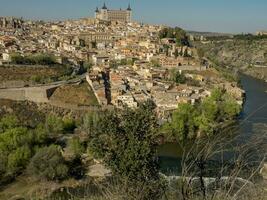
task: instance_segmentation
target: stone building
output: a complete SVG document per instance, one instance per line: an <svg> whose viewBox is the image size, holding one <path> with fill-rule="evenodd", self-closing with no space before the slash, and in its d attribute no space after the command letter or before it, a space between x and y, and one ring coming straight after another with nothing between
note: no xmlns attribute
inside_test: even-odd
<svg viewBox="0 0 267 200"><path fill-rule="evenodd" d="M101 9L96 8L95 14L95 18L100 20L111 21L115 21L124 22L128 23L132 21L132 10L129 3L129 5L128 8L125 10L119 9L121 10L109 10L106 5L105 2L103 6Z"/></svg>
<svg viewBox="0 0 267 200"><path fill-rule="evenodd" d="M0 17L0 27L3 28L22 28L24 22L23 21L21 18L7 17Z"/></svg>

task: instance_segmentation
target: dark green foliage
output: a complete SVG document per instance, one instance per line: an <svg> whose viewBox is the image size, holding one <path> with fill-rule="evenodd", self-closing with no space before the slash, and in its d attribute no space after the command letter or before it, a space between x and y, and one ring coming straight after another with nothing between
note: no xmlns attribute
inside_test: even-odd
<svg viewBox="0 0 267 200"><path fill-rule="evenodd" d="M45 123L45 128L47 132L51 135L55 135L59 134L63 132L63 123L62 119L54 115L51 115L47 116Z"/></svg>
<svg viewBox="0 0 267 200"><path fill-rule="evenodd" d="M65 118L64 120L63 118L63 131L66 132L70 132L72 133L76 127L76 123L75 120L69 118Z"/></svg>
<svg viewBox="0 0 267 200"><path fill-rule="evenodd" d="M174 55L176 59L179 55L179 53L178 49L175 49Z"/></svg>
<svg viewBox="0 0 267 200"><path fill-rule="evenodd" d="M183 73L178 72L180 71L172 70L170 74L171 78L170 76L170 80L178 84L185 84L186 82L186 78Z"/></svg>
<svg viewBox="0 0 267 200"><path fill-rule="evenodd" d="M246 34L237 34L239 35L234 35L234 39L241 40L258 40L267 39L267 36L265 35L260 35Z"/></svg>
<svg viewBox="0 0 267 200"><path fill-rule="evenodd" d="M11 115L7 115L3 117L0 121L0 133L6 131L4 130L15 128L19 124L18 120L15 116Z"/></svg>
<svg viewBox="0 0 267 200"><path fill-rule="evenodd" d="M76 157L80 157L82 154L83 153L85 152L85 147L83 143L82 145L82 143L78 137L75 137L71 139L68 142L68 147L75 156Z"/></svg>
<svg viewBox="0 0 267 200"><path fill-rule="evenodd" d="M228 94L222 89L214 89L210 97L206 98L203 102L194 106L187 104L183 104L179 105L178 109L173 113L171 121L167 123L163 126L163 130L166 134L169 139L174 139L182 141L185 140L203 136L209 136L213 135L220 125L226 122L235 118L239 114L241 110L241 106L236 103L235 99Z"/></svg>
<svg viewBox="0 0 267 200"><path fill-rule="evenodd" d="M126 109L122 111L112 112L106 112L100 115L95 125L90 127L96 128L89 132L91 132L89 136L90 138L89 147L96 157L103 159L107 166L112 169L113 173L119 177L125 184L129 185L128 192L132 191L133 194L141 191L146 190L143 199L157 199L162 193L163 186L160 181L158 164L156 158L156 150L155 141L158 131L157 119L153 110L154 106L151 102L147 102L136 110Z"/></svg>
<svg viewBox="0 0 267 200"><path fill-rule="evenodd" d="M178 27L174 27L176 28L165 28L160 31L159 34L160 39L165 38L172 38L176 39L176 41L177 45L182 46L188 46L190 45L189 42L188 38L185 31L182 29Z"/></svg>
<svg viewBox="0 0 267 200"><path fill-rule="evenodd" d="M12 177L22 172L27 166L31 158L34 154L37 149L49 143L51 139L51 134L47 130L43 124L39 124L34 128L29 128L22 126L16 117L11 115L5 115L0 121L0 166L0 178L2 177L4 178L8 176ZM51 130L57 131L57 128L49 126Z"/></svg>
<svg viewBox="0 0 267 200"><path fill-rule="evenodd" d="M28 56L24 56L24 57L18 54L15 54L11 56L11 62L15 64L19 64L34 65L51 65L56 64L56 58L55 60L54 56L46 54L37 54Z"/></svg>
<svg viewBox="0 0 267 200"><path fill-rule="evenodd" d="M0 176L6 174L16 175L19 172L24 168L26 167L28 162L32 155L32 151L30 147L34 142L33 134L26 128L22 127L13 127L9 129L6 129L4 132L0 133L0 155L1 153L0 160Z"/></svg>
<svg viewBox="0 0 267 200"><path fill-rule="evenodd" d="M68 168L60 150L60 147L52 145L53 146L46 147L39 150L38 151L31 160L27 170L31 174L39 178L49 180L61 180L67 177L68 175Z"/></svg>

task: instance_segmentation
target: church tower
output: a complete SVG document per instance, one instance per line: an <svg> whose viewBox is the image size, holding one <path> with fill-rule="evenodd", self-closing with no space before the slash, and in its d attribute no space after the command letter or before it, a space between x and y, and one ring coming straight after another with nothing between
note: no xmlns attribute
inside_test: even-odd
<svg viewBox="0 0 267 200"><path fill-rule="evenodd" d="M108 9L105 3L104 4L101 10L101 19L104 20L108 20Z"/></svg>
<svg viewBox="0 0 267 200"><path fill-rule="evenodd" d="M131 22L132 16L132 11L130 3L129 4L127 10L126 8L127 16L127 20L125 21L130 22Z"/></svg>

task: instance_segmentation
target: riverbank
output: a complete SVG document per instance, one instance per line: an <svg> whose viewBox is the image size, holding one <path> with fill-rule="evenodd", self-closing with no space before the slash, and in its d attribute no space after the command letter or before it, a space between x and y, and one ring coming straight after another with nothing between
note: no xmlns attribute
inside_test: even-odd
<svg viewBox="0 0 267 200"><path fill-rule="evenodd" d="M267 67L255 67L253 68L249 68L245 70L244 71L243 73L254 78L265 81L266 83L267 81Z"/></svg>
<svg viewBox="0 0 267 200"><path fill-rule="evenodd" d="M242 88L246 91L246 101L245 101L236 126L236 135L239 135L245 145L253 137L260 137L264 138L263 135L267 133L266 124L267 126L267 94L266 92L267 88L267 84L261 80L253 78L253 77L242 74L240 76ZM166 143L168 144L161 145L159 149L160 163L161 168L163 173L171 174L178 173L181 169L181 165L182 157L181 148L178 144L172 143Z"/></svg>

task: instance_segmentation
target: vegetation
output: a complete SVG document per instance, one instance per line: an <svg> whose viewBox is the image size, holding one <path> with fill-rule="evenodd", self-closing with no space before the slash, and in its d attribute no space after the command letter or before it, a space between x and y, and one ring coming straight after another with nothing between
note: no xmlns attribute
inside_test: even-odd
<svg viewBox="0 0 267 200"><path fill-rule="evenodd" d="M63 159L58 147L46 147L55 141L59 134L73 131L75 124L73 120L67 119L62 120L61 118L51 115L46 118L45 122L39 122L39 124L32 128L24 126L15 116L9 115L0 118L0 179L5 181L18 175L31 163L29 168L33 170L38 175L39 172L40 177L50 179L61 179L66 172L67 171L64 165ZM58 165L60 167L53 169L57 171L51 171L51 168L46 172L44 168L54 167L54 165ZM47 152L51 152L48 156ZM47 160L47 163L43 162ZM2 183L0 180L0 186Z"/></svg>
<svg viewBox="0 0 267 200"><path fill-rule="evenodd" d="M237 34L239 35L234 35L234 39L239 40L258 40L267 39L267 36L265 35L260 35L246 34Z"/></svg>
<svg viewBox="0 0 267 200"><path fill-rule="evenodd" d="M183 73L180 72L176 70L172 70L171 73L171 75L170 80L178 84L185 84L186 82L186 78Z"/></svg>
<svg viewBox="0 0 267 200"><path fill-rule="evenodd" d="M22 56L18 54L15 54L11 55L11 63L16 64L33 65L52 65L57 63L55 57L51 55L45 54L37 54L26 56Z"/></svg>
<svg viewBox="0 0 267 200"><path fill-rule="evenodd" d="M188 38L185 31L182 29L178 27L174 27L176 28L163 28L159 33L159 35L160 39L165 38L172 38L176 39L176 41L177 45L182 46L180 45L185 46L190 46Z"/></svg>
<svg viewBox="0 0 267 200"><path fill-rule="evenodd" d="M204 57L211 61L213 65L219 69L226 78L230 80L236 80L232 78L236 72L240 71L260 79L266 80L267 76L267 68L263 66L267 65L267 57L265 56L266 50L267 40L266 36L258 36L247 34L249 35L236 35L229 40L224 39L213 42L204 43L198 42L194 43L198 50L199 57ZM224 71L229 69L230 73ZM254 67L257 65L259 67Z"/></svg>
<svg viewBox="0 0 267 200"><path fill-rule="evenodd" d="M234 119L241 111L241 106L237 104L235 100L229 95L221 89L215 89L212 93L210 97L206 98L202 103L194 105L188 104L183 104L179 105L178 109L172 114L171 121L163 125L163 131L167 134L167 138L171 138L177 141L185 141L189 139L193 139L205 136L212 136L219 128L219 126L230 120Z"/></svg>
<svg viewBox="0 0 267 200"><path fill-rule="evenodd" d="M41 179L52 180L60 180L66 178L68 174L68 168L64 159L61 154L60 147L52 145L51 146L40 149L37 152L32 158L27 170L28 170L29 174L32 174L37 177Z"/></svg>
<svg viewBox="0 0 267 200"><path fill-rule="evenodd" d="M0 121L0 164L1 162L0 169L0 179L2 176L3 180L6 176L11 176L11 177L15 176L21 172L27 165L30 159L34 154L35 148L43 145L46 139L46 135L42 132L44 131L39 127L35 130L29 129L20 125L17 118L14 116L4 116Z"/></svg>
<svg viewBox="0 0 267 200"><path fill-rule="evenodd" d="M162 195L164 185L159 175L159 167L156 158L156 152L155 139L157 135L157 119L153 110L154 106L151 102L147 102L136 110L126 109L122 111L114 112L106 112L101 114L97 120L92 115L90 123L90 137L89 148L95 157L103 159L105 163L119 179L122 184L127 186L127 190L122 192L128 193L128 199L135 199L139 195L143 196L139 199L159 199Z"/></svg>
<svg viewBox="0 0 267 200"><path fill-rule="evenodd" d="M161 65L157 59L153 59L152 61L151 59L151 63L152 67L159 68L161 67Z"/></svg>
<svg viewBox="0 0 267 200"><path fill-rule="evenodd" d="M85 146L80 140L78 137L76 137L72 138L70 141L69 139L68 146L73 154L74 154L75 157L80 157L82 154L83 153L85 152Z"/></svg>

